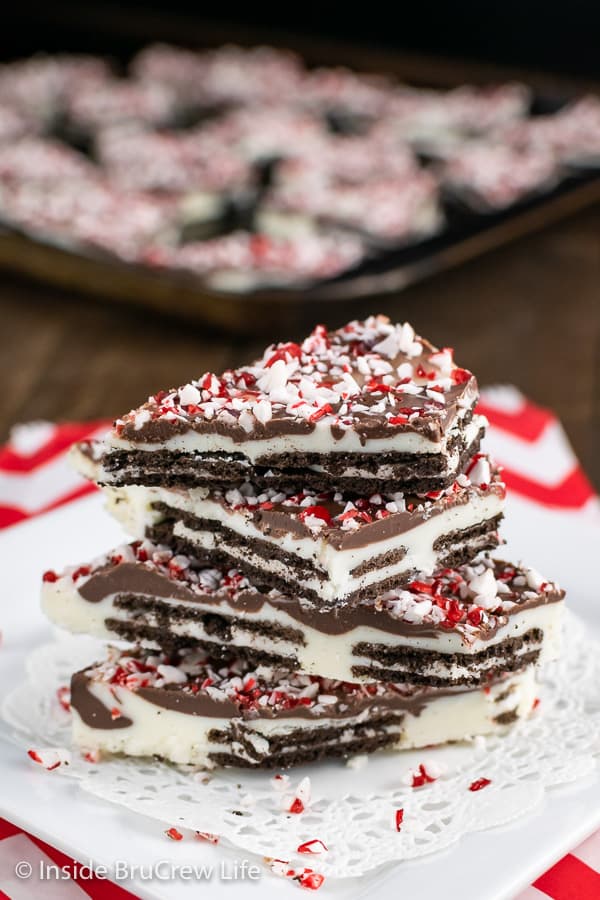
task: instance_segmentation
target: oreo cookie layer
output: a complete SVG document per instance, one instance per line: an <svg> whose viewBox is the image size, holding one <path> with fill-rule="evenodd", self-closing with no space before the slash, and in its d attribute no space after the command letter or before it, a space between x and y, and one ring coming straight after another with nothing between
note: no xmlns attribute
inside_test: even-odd
<svg viewBox="0 0 600 900"><path fill-rule="evenodd" d="M358 494L380 491L393 491L400 484L405 491L426 492L447 487L464 469L479 447L484 434L482 416L475 416L470 431L477 436L466 446L463 439L472 435L459 436L451 441L449 456L421 453L383 453L378 454L342 453L326 455L310 453L289 453L282 457L265 457L256 466L242 453L230 454L223 452L203 453L162 450L148 451L115 451L105 458L102 473L97 475L104 485L138 485L187 488L208 486L226 489L229 485L243 483L250 475L254 484L260 487L298 490L305 487L324 492L334 483L339 490Z"/></svg>

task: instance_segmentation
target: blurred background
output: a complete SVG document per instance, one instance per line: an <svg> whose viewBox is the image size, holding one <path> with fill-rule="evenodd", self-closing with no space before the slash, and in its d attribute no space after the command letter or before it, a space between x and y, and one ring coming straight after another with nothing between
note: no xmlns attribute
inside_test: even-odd
<svg viewBox="0 0 600 900"><path fill-rule="evenodd" d="M251 359L270 340L298 339L318 321L336 327L351 317L380 312L410 323L436 344L455 346L458 363L473 369L482 384L515 384L536 403L552 408L561 419L591 480L600 488L600 133L594 108L577 132L578 155L549 160L553 175L538 174L549 156L536 145L535 166L521 129L515 164L496 176L486 156L483 174L458 195L447 159L464 155L463 133L459 143L407 141L418 166L444 180L440 195L444 224L422 240L390 245L344 221L343 240L356 233L366 256L355 272L328 272L336 277L291 284L268 280L240 293L209 282L204 269L199 279L181 275L179 255L166 265L155 255L115 262L115 245L73 253L71 237L43 241L31 226L31 209L59 205L54 182L39 189L39 168L49 164L45 156L23 175L23 154L18 155L19 185L0 145L0 311L0 374L4 387L0 416L0 439L5 440L12 424L36 419L75 420L116 416L161 387L176 386L208 369L216 371ZM221 18L211 18L212 9L172 2L56 4L42 10L26 2L4 11L0 55L5 63L40 52L100 54L124 66L143 46L158 41L190 47L269 44L298 51L310 66L345 66L356 71L378 72L422 88L451 91L462 86L520 82L533 90L533 112L544 117L587 95L600 95L599 6L580 2L554 8L538 3L475 4L410 4L391 20L383 6L329 11L214 10ZM73 129L73 113L41 134L23 100L36 140L52 138L94 157L94 142ZM517 171L533 173L521 193L500 209L497 193ZM336 129L363 132L363 112L339 117L337 107ZM269 261L256 262L257 246L252 244L251 274L264 278ZM305 251L294 244L294 255L276 266L290 274ZM245 206L235 209L237 226L256 231ZM86 205L85 177L76 203L93 217L95 194ZM213 158L232 149L227 130ZM472 202L476 187L484 183L484 205ZM15 105L4 89L0 71L0 104ZM319 179L307 182L306 193L323 189ZM585 146L598 149L581 164ZM222 222L210 237L219 238L226 229ZM354 253L354 246L342 242L343 252ZM488 132L476 141L490 144Z"/></svg>

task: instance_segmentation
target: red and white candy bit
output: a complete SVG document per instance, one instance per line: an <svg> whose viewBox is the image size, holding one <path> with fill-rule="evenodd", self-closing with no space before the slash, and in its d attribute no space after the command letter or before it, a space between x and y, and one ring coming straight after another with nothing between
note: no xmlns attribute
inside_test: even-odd
<svg viewBox="0 0 600 900"><path fill-rule="evenodd" d="M213 833L199 831L195 831L195 838L201 841L208 842L215 845L219 843L220 837Z"/></svg>
<svg viewBox="0 0 600 900"><path fill-rule="evenodd" d="M301 780L296 789L292 800L288 808L288 812L295 814L299 814L304 812L310 803L311 791L310 777L306 776Z"/></svg>
<svg viewBox="0 0 600 900"><path fill-rule="evenodd" d="M71 760L71 756L69 752L60 748L46 748L44 749L29 749L27 753L30 759L43 767L48 771L53 771L57 769L62 765L66 766L70 765Z"/></svg>
<svg viewBox="0 0 600 900"><path fill-rule="evenodd" d="M281 793L282 792L288 789L290 780L289 776L284 774L278 773L271 778L271 783L275 790Z"/></svg>
<svg viewBox="0 0 600 900"><path fill-rule="evenodd" d="M183 840L183 834L174 827L172 827L164 832L167 837L174 841L179 841Z"/></svg>
<svg viewBox="0 0 600 900"><path fill-rule="evenodd" d="M324 881L324 876L310 869L306 868L293 877L303 888L311 890L318 890L322 885Z"/></svg>
<svg viewBox="0 0 600 900"><path fill-rule="evenodd" d="M491 784L491 780L485 777L481 777L470 784L469 789L472 792L476 792L486 787Z"/></svg>
<svg viewBox="0 0 600 900"><path fill-rule="evenodd" d="M71 709L70 702L70 688L67 686L62 686L57 689L56 693L57 699L62 709L69 713Z"/></svg>
<svg viewBox="0 0 600 900"><path fill-rule="evenodd" d="M399 808L401 809L396 810L394 820L395 830L400 833L404 818L404 808Z"/></svg>
<svg viewBox="0 0 600 900"><path fill-rule="evenodd" d="M300 844L297 849L297 852L301 854L307 854L320 855L328 852L328 849L324 842L319 839L313 839Z"/></svg>
<svg viewBox="0 0 600 900"><path fill-rule="evenodd" d="M426 768L425 764L419 764L417 771L411 771L408 776L404 779L409 783L412 788L419 788L427 784L435 782L439 776L436 770L430 765Z"/></svg>
<svg viewBox="0 0 600 900"><path fill-rule="evenodd" d="M264 860L274 874L285 877L297 882L302 888L313 890L318 890L324 882L324 876L307 867L296 869L291 867L289 861L265 857Z"/></svg>
<svg viewBox="0 0 600 900"><path fill-rule="evenodd" d="M90 763L95 764L99 762L101 758L101 754L99 750L88 750L82 754L85 761Z"/></svg>

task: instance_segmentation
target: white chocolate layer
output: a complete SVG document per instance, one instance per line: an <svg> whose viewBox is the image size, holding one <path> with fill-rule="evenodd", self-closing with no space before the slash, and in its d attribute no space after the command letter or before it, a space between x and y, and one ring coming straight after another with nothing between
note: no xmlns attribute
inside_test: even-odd
<svg viewBox="0 0 600 900"><path fill-rule="evenodd" d="M269 754L271 736L281 738L299 728L309 737L312 729L345 726L344 732L327 742L334 747L352 739L352 726L369 721L369 710L357 716L342 719L297 717L253 719L195 716L159 707L122 687L94 681L90 686L91 693L106 707L108 717L115 707L133 723L127 727L104 729L91 727L83 722L77 711L73 708L73 740L82 750L125 754L131 756L159 756L174 763L212 766L211 753L232 753L240 759L258 764ZM505 731L507 726L494 721L502 714L514 712L518 718L527 717L535 701L536 685L533 667L494 684L487 690L481 689L432 695L420 713L406 712L401 723L386 726L385 730L396 737L390 749L399 750L470 739L478 735ZM245 747L233 738L226 744L212 741L208 734L214 729L222 731L232 725L255 748L256 754L250 755ZM292 757L296 749L295 744L285 749Z"/></svg>

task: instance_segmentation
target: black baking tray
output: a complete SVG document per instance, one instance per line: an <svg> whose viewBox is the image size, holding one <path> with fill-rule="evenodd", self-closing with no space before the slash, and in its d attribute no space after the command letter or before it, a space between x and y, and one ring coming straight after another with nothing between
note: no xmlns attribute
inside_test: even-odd
<svg viewBox="0 0 600 900"><path fill-rule="evenodd" d="M0 266L48 283L196 321L202 321L244 334L271 331L320 316L323 304L346 304L353 312L398 293L409 285L431 277L546 226L600 201L600 170L575 171L556 186L499 212L474 213L449 199L445 201L446 224L439 234L411 246L385 251L339 277L303 288L259 289L243 293L229 293L206 287L199 277L187 273L152 269L119 261L109 255L24 232L0 222ZM288 35L258 34L233 28L173 20L167 29L156 22L135 20L116 14L85 24L58 16L58 34L42 49L96 52L123 60L146 43L158 39L190 46L215 46L228 41L249 45L262 42L299 51L310 64L349 65L354 69L394 74L417 86L454 87L466 80L454 65L426 65L424 61L391 53L375 53L362 48L301 39ZM533 87L533 113L554 111L574 96L568 87L554 83L538 86L526 77ZM480 83L490 80L490 73L482 66L468 72L467 80ZM524 78L523 73L503 72L501 78Z"/></svg>

